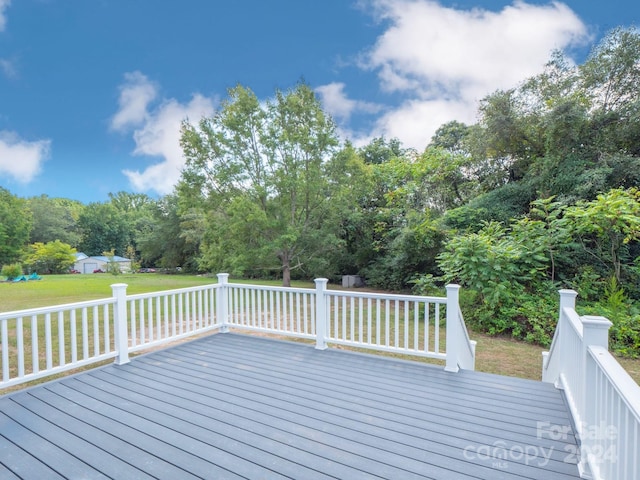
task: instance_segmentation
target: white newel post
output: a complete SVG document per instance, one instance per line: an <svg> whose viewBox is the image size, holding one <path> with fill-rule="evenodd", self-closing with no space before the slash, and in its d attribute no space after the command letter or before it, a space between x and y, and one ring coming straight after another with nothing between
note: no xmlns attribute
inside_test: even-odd
<svg viewBox="0 0 640 480"><path fill-rule="evenodd" d="M576 299L578 295L576 291L568 289L559 289L560 301L558 322L554 336L558 335L558 342L557 349L559 354L560 366L569 365L576 360L570 357L571 353L570 349L566 347L566 340L565 340L567 333L565 330L572 328L569 324L568 318L565 314L565 309L570 309L575 311L576 303ZM556 377L553 381L556 387L560 389L560 379Z"/></svg>
<svg viewBox="0 0 640 480"><path fill-rule="evenodd" d="M315 279L316 289L316 296L315 300L316 304L316 349L323 350L327 348L326 339L327 326L326 297L325 293L327 289L328 278L320 278Z"/></svg>
<svg viewBox="0 0 640 480"><path fill-rule="evenodd" d="M462 343L463 333L459 318L459 294L460 286L455 284L450 284L446 286L446 296L447 300L446 307L446 362L445 371L452 372L459 372L459 367L460 350Z"/></svg>
<svg viewBox="0 0 640 480"><path fill-rule="evenodd" d="M597 431L602 428L607 428L598 416L596 400L597 396L594 390L598 384L596 380L598 371L595 361L590 356L589 347L596 346L608 350L609 330L612 324L607 318L600 316L585 316L581 317L583 327L583 345L582 360L584 368L583 389L582 393L583 397L584 412L581 413L584 424L578 431L582 431L586 428L587 432ZM585 434L581 440L583 454L580 459L579 471L590 472L594 466L597 470L597 463L603 459L597 456L598 445L591 434ZM593 458L589 458L591 454Z"/></svg>
<svg viewBox="0 0 640 480"><path fill-rule="evenodd" d="M567 289L562 289L558 291L560 298L560 312L562 312L564 308L568 307L575 310L576 303L576 299L578 294L575 290Z"/></svg>
<svg viewBox="0 0 640 480"><path fill-rule="evenodd" d="M217 312L216 312L218 320L221 324L220 333L229 333L228 320L228 289L227 287L229 275L228 273L217 273L218 282L220 286L217 290Z"/></svg>
<svg viewBox="0 0 640 480"><path fill-rule="evenodd" d="M128 348L129 348L127 311L126 306L126 294L127 284L111 284L112 294L116 301L114 307L114 335L115 347L117 354L114 362L118 365L122 365L129 362Z"/></svg>

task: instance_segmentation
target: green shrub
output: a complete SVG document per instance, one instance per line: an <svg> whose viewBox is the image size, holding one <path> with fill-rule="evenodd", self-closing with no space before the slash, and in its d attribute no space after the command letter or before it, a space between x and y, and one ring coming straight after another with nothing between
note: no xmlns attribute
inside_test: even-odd
<svg viewBox="0 0 640 480"><path fill-rule="evenodd" d="M485 223L480 232L453 236L447 244L444 251L438 256L438 265L443 272L445 282L455 282L466 288L474 289L481 294L481 300L489 304L493 307L497 307L509 301L514 289L528 287L541 281L548 262L545 256L535 249L530 238L519 238L512 234L501 224L495 222Z"/></svg>
<svg viewBox="0 0 640 480"><path fill-rule="evenodd" d="M640 314L617 317L612 320L613 325L610 330L610 349L617 353L627 357L636 358L640 357Z"/></svg>
<svg viewBox="0 0 640 480"><path fill-rule="evenodd" d="M103 252L103 255L107 257L108 260L106 266L106 272L111 274L115 276L119 275L122 273L120 265L115 259L114 249L110 249L112 250Z"/></svg>
<svg viewBox="0 0 640 480"><path fill-rule="evenodd" d="M25 264L31 271L35 272L59 274L67 272L74 264L76 250L69 245L58 240L46 243L37 242L29 246L27 255L25 259Z"/></svg>
<svg viewBox="0 0 640 480"><path fill-rule="evenodd" d="M611 350L623 356L634 358L640 357L640 314L636 305L628 299L625 291L618 283L614 276L605 285L603 297L598 301L580 309L580 314L603 316L609 319L612 323L609 333L609 346Z"/></svg>
<svg viewBox="0 0 640 480"><path fill-rule="evenodd" d="M0 274L10 280L19 277L23 275L23 270L20 264L14 263L16 264L12 264L4 265L1 270Z"/></svg>
<svg viewBox="0 0 640 480"><path fill-rule="evenodd" d="M545 254L548 245L539 240L547 234L541 222L521 221L513 223L511 230L496 222L485 223L479 232L453 236L438 258L445 282L455 281L464 287L462 299L466 320L472 328L492 335L509 334L518 339L546 346L550 343L557 321L557 296L554 283L545 279L549 261Z"/></svg>
<svg viewBox="0 0 640 480"><path fill-rule="evenodd" d="M505 290L500 303L491 303L482 300L482 296L479 292L467 289L461 291L461 307L465 315L465 322L474 330L493 335L502 335L507 334L516 339L543 346L549 346L554 334L557 323L557 294L553 288L553 284L549 282L547 286L531 292L525 290L521 285L515 284L509 289Z"/></svg>
<svg viewBox="0 0 640 480"><path fill-rule="evenodd" d="M573 278L569 280L568 286L578 292L580 298L584 301L591 301L599 298L603 291L603 282L600 276L591 265L587 265L580 268Z"/></svg>
<svg viewBox="0 0 640 480"><path fill-rule="evenodd" d="M109 273L115 276L119 275L122 273L121 269L120 264L111 257L107 263L106 266L106 273Z"/></svg>
<svg viewBox="0 0 640 480"><path fill-rule="evenodd" d="M437 296L442 294L442 287L437 283L436 278L431 274L417 274L408 282L413 285L411 290L414 295L425 296L433 295Z"/></svg>
<svg viewBox="0 0 640 480"><path fill-rule="evenodd" d="M632 305L628 305L623 309L613 309L605 301L584 306L579 309L581 315L591 315L604 316L613 323L609 331L609 349L614 352L625 357L634 358L640 358L640 315Z"/></svg>

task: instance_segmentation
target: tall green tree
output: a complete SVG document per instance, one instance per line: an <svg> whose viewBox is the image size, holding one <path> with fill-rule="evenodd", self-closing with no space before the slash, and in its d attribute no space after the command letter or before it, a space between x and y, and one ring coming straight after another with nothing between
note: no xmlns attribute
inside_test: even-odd
<svg viewBox="0 0 640 480"><path fill-rule="evenodd" d="M46 243L58 240L73 246L78 246L80 239L80 235L77 228L77 220L84 206L79 202L72 200L60 198L52 198L45 195L28 198L27 202L32 213L33 221L33 226L30 235L30 243Z"/></svg>
<svg viewBox="0 0 640 480"><path fill-rule="evenodd" d="M387 140L383 137L377 137L372 140L366 145L360 148L358 152L366 164L382 164L394 158L405 156L406 150L402 145L399 139L394 138Z"/></svg>
<svg viewBox="0 0 640 480"><path fill-rule="evenodd" d="M26 201L10 193L7 189L0 187L0 265L4 265L16 262L20 259L24 248L27 245L32 224L32 215L30 210Z"/></svg>
<svg viewBox="0 0 640 480"><path fill-rule="evenodd" d="M559 52L555 52L543 72L511 90L494 92L480 102L479 122L465 129L456 123L443 125L431 143L447 149L460 149L469 159L464 171L471 173L477 186L458 210L446 213L452 225L464 228L479 220L508 223L510 219L527 213L531 200L552 197L567 205L583 200L589 201L612 188L637 186L640 181L640 56L640 31L635 28L618 28L607 34L593 50L584 64L575 65Z"/></svg>
<svg viewBox="0 0 640 480"><path fill-rule="evenodd" d="M105 251L114 250L116 255L124 255L131 240L129 225L123 213L110 203L106 203L95 202L87 205L82 212L78 220L78 227L81 234L81 240L77 249L88 255L101 255Z"/></svg>
<svg viewBox="0 0 640 480"><path fill-rule="evenodd" d="M297 269L317 274L323 266L323 253L330 251L338 243L337 224L332 214L331 197L337 186L329 180L327 169L338 143L333 122L323 111L314 93L307 85L301 83L286 92L277 91L273 99L262 104L250 89L240 86L230 89L228 97L214 117L203 119L197 126L184 123L181 143L185 154L186 165L178 192L192 200L183 203L203 208L207 212L208 225L203 244L203 263L209 268L228 268L235 273L252 274L281 271L284 286L290 284L291 272Z"/></svg>
<svg viewBox="0 0 640 480"><path fill-rule="evenodd" d="M158 266L172 269L180 267L187 271L194 272L198 270L199 247L206 229L206 217L200 210L194 209L181 213L176 195L167 195L155 203L152 208L152 228L142 233L138 241L143 266Z"/></svg>
<svg viewBox="0 0 640 480"><path fill-rule="evenodd" d="M128 231L129 245L137 255L140 253L139 243L147 234L153 230L154 226L153 214L156 201L145 194L120 191L114 194L109 193L110 204L118 210L124 219Z"/></svg>
<svg viewBox="0 0 640 480"><path fill-rule="evenodd" d="M443 236L432 218L440 203L443 190L434 188L442 183L434 177L441 160L453 156L441 149L432 148L429 152L419 156L410 151L381 163L365 163L368 179L361 187L363 192L357 197L357 208L347 217L349 221L345 225L349 234L347 248L352 250L358 273L366 277L368 283L373 286L398 290L406 288L416 273L434 273L435 261Z"/></svg>
<svg viewBox="0 0 640 480"><path fill-rule="evenodd" d="M470 129L466 124L454 120L444 124L439 127L431 139L429 146L443 149L454 154L462 154L464 155L469 153L468 146L468 140Z"/></svg>

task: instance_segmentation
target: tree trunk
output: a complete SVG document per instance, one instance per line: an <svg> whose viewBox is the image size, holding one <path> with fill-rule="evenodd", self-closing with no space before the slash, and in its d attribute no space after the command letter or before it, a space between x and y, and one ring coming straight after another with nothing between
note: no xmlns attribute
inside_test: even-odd
<svg viewBox="0 0 640 480"><path fill-rule="evenodd" d="M282 270L283 276L283 286L286 287L290 287L291 285L291 275L289 262L288 257L285 262L283 262Z"/></svg>
<svg viewBox="0 0 640 480"><path fill-rule="evenodd" d="M284 249L279 252L277 256L281 260L282 264L283 286L286 287L290 287L291 277L291 268L290 264L291 260L290 253L288 249Z"/></svg>

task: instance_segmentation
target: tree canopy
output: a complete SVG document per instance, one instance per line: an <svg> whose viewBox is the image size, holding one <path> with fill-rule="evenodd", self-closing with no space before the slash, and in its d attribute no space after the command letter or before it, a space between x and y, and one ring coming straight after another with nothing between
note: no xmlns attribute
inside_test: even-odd
<svg viewBox="0 0 640 480"><path fill-rule="evenodd" d="M331 197L349 177L346 171L339 177L331 174L332 155L338 143L333 122L324 113L313 91L306 84L299 84L287 92L277 91L274 99L262 104L250 89L240 86L230 89L228 97L214 117L202 119L196 127L186 122L183 126L182 144L187 162L179 189L190 205L206 210L208 223L203 243L203 264L210 268L225 268L235 273L253 275L281 270L284 285L289 285L292 270L298 269L319 272L323 252L327 252L337 244L336 226L332 221Z"/></svg>
<svg viewBox="0 0 640 480"><path fill-rule="evenodd" d="M4 188L0 186L0 265L10 264L19 260L24 247L27 245L32 224L32 215L25 200L17 197Z"/></svg>

